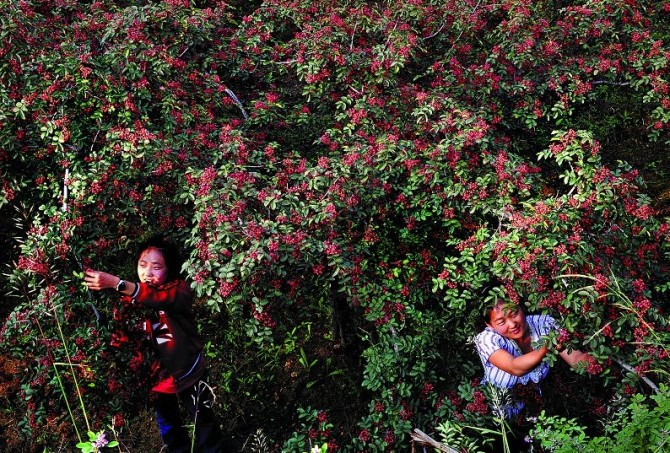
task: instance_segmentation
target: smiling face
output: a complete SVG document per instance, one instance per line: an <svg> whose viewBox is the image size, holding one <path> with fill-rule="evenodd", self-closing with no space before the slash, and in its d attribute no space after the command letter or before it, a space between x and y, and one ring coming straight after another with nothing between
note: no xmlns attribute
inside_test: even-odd
<svg viewBox="0 0 670 453"><path fill-rule="evenodd" d="M489 313L489 319L488 326L504 337L514 340L519 340L523 338L527 330L527 326L524 313L518 306L510 307L500 303L493 308Z"/></svg>
<svg viewBox="0 0 670 453"><path fill-rule="evenodd" d="M152 285L159 286L167 282L168 271L163 254L157 248L148 248L141 253L137 265L137 271L140 281L144 283L148 283Z"/></svg>

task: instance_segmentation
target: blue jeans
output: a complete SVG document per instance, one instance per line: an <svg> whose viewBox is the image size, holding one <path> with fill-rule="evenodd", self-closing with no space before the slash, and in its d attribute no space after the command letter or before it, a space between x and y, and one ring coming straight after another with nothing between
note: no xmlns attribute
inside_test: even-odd
<svg viewBox="0 0 670 453"><path fill-rule="evenodd" d="M206 453L220 453L224 451L223 440L216 418L212 410L212 395L208 386L202 380L178 394L171 394L157 393L155 404L158 424L162 440L166 445L170 453L175 452L182 453L191 452L191 439L189 434L191 427L185 428L180 413L179 404L181 403L187 410L190 416L191 422L195 424L195 433L196 439L194 451Z"/></svg>

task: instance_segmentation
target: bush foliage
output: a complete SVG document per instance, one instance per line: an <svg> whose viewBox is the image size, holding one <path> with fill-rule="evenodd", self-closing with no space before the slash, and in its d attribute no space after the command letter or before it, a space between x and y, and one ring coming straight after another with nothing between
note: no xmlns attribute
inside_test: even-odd
<svg viewBox="0 0 670 453"><path fill-rule="evenodd" d="M15 446L74 445L79 434L113 426L121 441L128 440L146 397L145 362L135 325L138 316L111 297L87 294L79 279L82 266L101 268L133 278L133 246L152 232L168 230L188 255L184 270L196 291L220 412L232 438L240 439L263 427L285 450L304 451L314 444L354 451L403 450L414 426L428 432L444 419L488 426L493 418L477 379L482 371L471 343L485 306L501 296L522 303L529 312L550 312L563 328L549 341L592 353L583 382L608 385L595 409L602 416L610 395L623 398L642 389L639 377L668 380L667 266L669 225L655 213L637 170L615 159L619 152L654 153L669 143L670 2L606 0L345 2L288 0L245 2L168 1L98 2L0 0L0 159L2 228L20 240L2 253L12 270L3 279L7 317L1 331L5 361L21 371L3 381L4 396L12 408L1 424ZM279 413L277 401L293 413Z"/></svg>

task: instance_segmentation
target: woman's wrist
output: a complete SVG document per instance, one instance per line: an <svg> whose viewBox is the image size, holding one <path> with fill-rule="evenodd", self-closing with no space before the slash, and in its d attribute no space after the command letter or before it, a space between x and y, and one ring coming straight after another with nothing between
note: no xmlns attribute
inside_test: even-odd
<svg viewBox="0 0 670 453"><path fill-rule="evenodd" d="M123 279L119 278L114 288L117 292L123 292L126 288L126 283Z"/></svg>
<svg viewBox="0 0 670 453"><path fill-rule="evenodd" d="M124 285L123 289L119 289L120 293L130 297L134 297L136 296L138 291L139 291L139 283L132 282L130 281L124 281Z"/></svg>

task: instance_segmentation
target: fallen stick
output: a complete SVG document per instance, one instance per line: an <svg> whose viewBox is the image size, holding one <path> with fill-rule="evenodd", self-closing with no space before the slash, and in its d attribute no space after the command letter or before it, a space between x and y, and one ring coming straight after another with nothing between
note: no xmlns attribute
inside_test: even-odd
<svg viewBox="0 0 670 453"><path fill-rule="evenodd" d="M413 453L415 451L414 447L414 443L418 443L425 446L426 445L434 448L441 452L452 453L460 453L459 451L445 445L441 443L436 441L429 436L425 433L420 430L415 428L411 434L412 442L413 442L412 449Z"/></svg>

